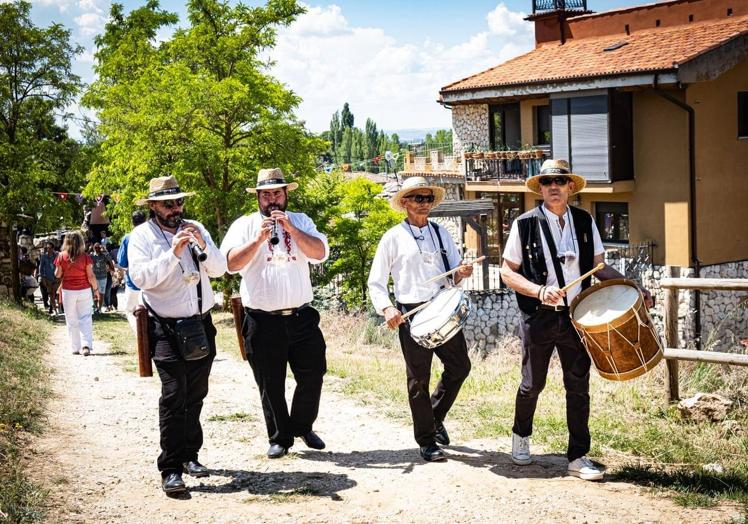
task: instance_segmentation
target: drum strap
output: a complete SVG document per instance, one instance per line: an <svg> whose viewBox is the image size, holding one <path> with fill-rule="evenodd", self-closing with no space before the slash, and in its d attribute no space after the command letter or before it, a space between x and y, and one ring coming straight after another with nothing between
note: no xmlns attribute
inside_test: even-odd
<svg viewBox="0 0 748 524"><path fill-rule="evenodd" d="M443 243L439 228L436 223L428 221L433 228L437 235L438 243L439 241L440 253L442 258L445 271L446 272L450 271L450 268L445 249ZM448 278L454 278L452 275Z"/></svg>
<svg viewBox="0 0 748 524"><path fill-rule="evenodd" d="M550 230L547 219L542 212L537 215L539 221L548 246L559 286L559 288L563 288L566 285L561 265L557 255L557 250L554 239ZM564 296L564 305L568 307L568 304L566 296Z"/></svg>

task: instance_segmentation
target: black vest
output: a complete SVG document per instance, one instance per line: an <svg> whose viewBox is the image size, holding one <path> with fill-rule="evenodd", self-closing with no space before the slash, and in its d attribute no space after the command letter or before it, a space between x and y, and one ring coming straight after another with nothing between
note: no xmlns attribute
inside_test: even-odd
<svg viewBox="0 0 748 524"><path fill-rule="evenodd" d="M548 273L541 238L543 234L539 219L543 217L543 212L539 206L525 213L516 219L522 247L522 262L518 272L531 282L541 285L545 285ZM592 218L588 212L569 205L574 224L575 233L580 252L579 254L580 274L584 274L593 268L594 250L592 227ZM525 314L532 314L541 303L537 298L515 293L519 307ZM582 281L582 289L588 288L591 283L591 276Z"/></svg>

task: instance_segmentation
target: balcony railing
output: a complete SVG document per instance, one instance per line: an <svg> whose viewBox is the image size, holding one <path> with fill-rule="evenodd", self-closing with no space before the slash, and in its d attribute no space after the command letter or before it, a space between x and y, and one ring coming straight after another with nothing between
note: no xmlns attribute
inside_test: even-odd
<svg viewBox="0 0 748 524"><path fill-rule="evenodd" d="M558 10L580 10L587 11L587 4L586 0L533 0L533 13L545 11Z"/></svg>
<svg viewBox="0 0 748 524"><path fill-rule="evenodd" d="M467 182L482 181L522 181L531 176L538 174L546 153L542 150L526 151L491 152L487 153L465 153L465 174Z"/></svg>
<svg viewBox="0 0 748 524"><path fill-rule="evenodd" d="M459 156L445 156L441 150L430 150L428 156L415 156L409 152L405 154L403 172L410 172L426 173L437 172L441 172L460 173L462 168L461 162L462 158Z"/></svg>

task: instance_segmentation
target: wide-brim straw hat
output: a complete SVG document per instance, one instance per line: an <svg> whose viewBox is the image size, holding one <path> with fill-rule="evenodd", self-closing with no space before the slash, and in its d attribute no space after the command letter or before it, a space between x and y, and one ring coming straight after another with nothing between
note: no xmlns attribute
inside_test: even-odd
<svg viewBox="0 0 748 524"><path fill-rule="evenodd" d="M270 190L285 187L290 191L297 189L299 185L295 182L286 182L283 172L280 168L272 168L268 169L262 169L259 171L257 180L256 187L252 188L246 188L246 191L250 193L256 193L260 190Z"/></svg>
<svg viewBox="0 0 748 524"><path fill-rule="evenodd" d="M145 205L149 202L154 201L161 201L177 199L195 195L195 192L185 192L181 190L175 177L173 176L165 176L151 179L149 185L149 192L147 197L139 200L135 203L138 205Z"/></svg>
<svg viewBox="0 0 748 524"><path fill-rule="evenodd" d="M586 186L586 181L582 176L572 173L569 163L565 160L559 160L547 159L542 165L539 174L526 179L525 184L529 190L537 194L542 194L539 180L543 177L561 175L568 177L575 185L575 190L569 194L572 195L578 193Z"/></svg>
<svg viewBox="0 0 748 524"><path fill-rule="evenodd" d="M420 189L428 189L432 191L435 198L434 207L444 200L445 192L445 188L431 184L423 177L408 177L403 183L400 190L391 198L391 206L394 210L402 212L406 210L401 205L401 199L414 191Z"/></svg>

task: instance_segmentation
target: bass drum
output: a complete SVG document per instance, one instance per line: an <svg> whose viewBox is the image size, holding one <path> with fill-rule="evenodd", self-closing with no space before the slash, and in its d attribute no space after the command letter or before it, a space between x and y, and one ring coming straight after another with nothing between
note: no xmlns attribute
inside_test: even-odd
<svg viewBox="0 0 748 524"><path fill-rule="evenodd" d="M607 280L585 290L574 299L570 307L571 319L597 371L603 378L615 381L625 381L639 376L654 368L663 357L662 345L640 291L633 281L624 279Z"/></svg>
<svg viewBox="0 0 748 524"><path fill-rule="evenodd" d="M414 315L410 323L410 333L414 341L425 348L434 349L444 344L458 333L466 323L472 308L470 300L462 289L456 287L441 289L426 307Z"/></svg>

